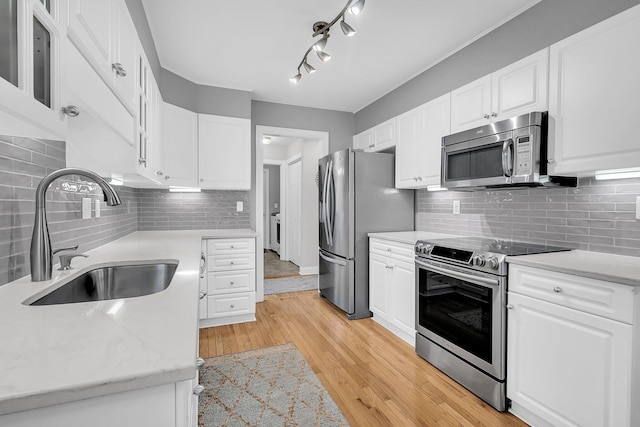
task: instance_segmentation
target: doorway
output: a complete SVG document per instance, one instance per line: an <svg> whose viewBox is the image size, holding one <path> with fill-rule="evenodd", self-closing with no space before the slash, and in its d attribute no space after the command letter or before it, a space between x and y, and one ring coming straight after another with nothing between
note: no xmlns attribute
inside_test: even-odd
<svg viewBox="0 0 640 427"><path fill-rule="evenodd" d="M291 231L291 225L288 221L286 176L281 181L280 203L279 207L281 226L280 240L281 244L280 253L284 261L288 261L291 257L289 246L295 245L299 242L300 275L316 275L318 270L317 227L317 188L315 180L315 175L317 171L317 159L329 153L328 132L323 132L262 126L258 125L256 129L256 181L263 180L263 166L270 163L280 163L281 175L289 175L287 165L294 153L285 151L284 155L276 158L272 157L273 149L262 143L266 136L271 136L272 146L275 137L285 137L298 140L297 144L301 147L302 159L299 165L293 167L293 175L299 173L300 180L296 181L300 189L300 194L298 207L299 219L298 224L293 223L295 231ZM264 182L256 182L255 191L256 220L255 224L257 232L262 235L265 231L264 221L258 219L263 219L264 201ZM264 301L264 286L265 266L264 262L257 265L257 280L256 295L257 301ZM257 241L259 253L263 253L265 248L264 238ZM305 165L304 154L316 157ZM271 184L270 189L270 205L273 206L273 197ZM298 251L294 247L293 259L297 261ZM289 233L294 235L294 240L290 243ZM270 171L270 180L273 181L274 174Z"/></svg>

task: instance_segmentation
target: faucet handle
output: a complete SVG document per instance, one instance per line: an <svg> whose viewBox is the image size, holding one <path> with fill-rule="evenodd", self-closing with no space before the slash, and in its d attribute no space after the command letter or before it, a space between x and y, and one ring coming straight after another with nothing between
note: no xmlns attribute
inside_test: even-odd
<svg viewBox="0 0 640 427"><path fill-rule="evenodd" d="M59 256L60 260L60 266L59 271L70 270L72 269L71 264L71 260L76 257L83 257L87 259L88 255L82 254L64 254Z"/></svg>
<svg viewBox="0 0 640 427"><path fill-rule="evenodd" d="M62 248L56 249L52 251L52 255L54 255L59 252L64 251L68 251L77 250L79 246L78 245L74 245L76 246L66 248Z"/></svg>

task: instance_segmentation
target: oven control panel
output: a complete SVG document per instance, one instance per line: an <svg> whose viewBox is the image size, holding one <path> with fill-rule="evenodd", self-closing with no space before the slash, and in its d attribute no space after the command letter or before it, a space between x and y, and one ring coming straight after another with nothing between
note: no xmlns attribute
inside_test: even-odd
<svg viewBox="0 0 640 427"><path fill-rule="evenodd" d="M417 259L426 259L444 262L473 270L494 274L502 275L506 274L506 255L489 252L465 249L423 241L418 241L414 248Z"/></svg>

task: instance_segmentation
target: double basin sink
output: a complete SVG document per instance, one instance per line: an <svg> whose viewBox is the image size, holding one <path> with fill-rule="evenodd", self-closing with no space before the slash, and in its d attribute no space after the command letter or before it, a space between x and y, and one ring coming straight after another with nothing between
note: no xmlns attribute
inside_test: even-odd
<svg viewBox="0 0 640 427"><path fill-rule="evenodd" d="M52 291L30 302L25 300L26 305L34 306L64 304L107 300L142 296L157 293L167 288L171 282L178 265L178 261L168 261L155 263L115 265L94 268L74 278Z"/></svg>

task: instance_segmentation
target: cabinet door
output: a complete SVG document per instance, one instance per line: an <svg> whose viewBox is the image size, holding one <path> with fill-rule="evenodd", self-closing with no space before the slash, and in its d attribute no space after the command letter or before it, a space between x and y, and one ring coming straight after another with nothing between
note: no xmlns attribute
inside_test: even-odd
<svg viewBox="0 0 640 427"><path fill-rule="evenodd" d="M391 119L381 124L376 126L373 130L374 148L372 151L378 151L386 149L395 146L395 119Z"/></svg>
<svg viewBox="0 0 640 427"><path fill-rule="evenodd" d="M416 165L421 159L416 159L420 150L420 133L422 117L421 115L422 107L418 107L401 115L396 118L396 140L395 175L395 188L418 188L418 183Z"/></svg>
<svg viewBox="0 0 640 427"><path fill-rule="evenodd" d="M549 49L547 48L512 64L492 74L492 98L491 115L494 121L498 121L535 111L548 111L548 75Z"/></svg>
<svg viewBox="0 0 640 427"><path fill-rule="evenodd" d="M489 123L491 107L491 76L489 75L468 84L451 92L451 132L456 133L468 129L484 125Z"/></svg>
<svg viewBox="0 0 640 427"><path fill-rule="evenodd" d="M629 426L630 405L631 339L632 326L510 292L507 299L513 307L508 313L507 364L507 395L514 403L555 426Z"/></svg>
<svg viewBox="0 0 640 427"><path fill-rule="evenodd" d="M388 293L389 297L389 320L409 336L415 336L415 265L411 262L394 261L390 270L390 280L388 284L389 289Z"/></svg>
<svg viewBox="0 0 640 427"><path fill-rule="evenodd" d="M388 317L387 280L388 280L389 271L388 267L389 263L386 257L376 254L370 253L369 262L369 295L370 311L374 313L375 316L379 316L385 319L389 318Z"/></svg>
<svg viewBox="0 0 640 427"><path fill-rule="evenodd" d="M165 162L165 172L164 179L165 183L171 186L198 187L198 135L197 114L164 102L163 113L163 150L166 159L170 159Z"/></svg>
<svg viewBox="0 0 640 427"><path fill-rule="evenodd" d="M420 125L419 140L413 157L419 184L423 187L430 185L439 185L441 180L441 151L442 137L450 134L451 117L450 116L450 94L447 94L429 102L422 107L420 114Z"/></svg>
<svg viewBox="0 0 640 427"><path fill-rule="evenodd" d="M68 7L68 37L87 60L105 80L110 80L112 76L112 45L114 38L112 20L115 13L113 8L118 7L114 1L96 0L69 0Z"/></svg>
<svg viewBox="0 0 640 427"><path fill-rule="evenodd" d="M368 150L372 150L375 146L373 138L373 130L367 130L353 137L354 139L353 146L354 144L354 149Z"/></svg>
<svg viewBox="0 0 640 427"><path fill-rule="evenodd" d="M640 114L640 78L640 51L636 43L640 38L640 6L636 6L559 42L550 47L549 147L550 173L559 174L587 174L597 170L636 167L640 164L640 146L637 139L637 121Z"/></svg>
<svg viewBox="0 0 640 427"><path fill-rule="evenodd" d="M204 114L198 114L198 144L200 167L200 187L218 190L251 190L251 123L249 119L242 119L233 117L215 116Z"/></svg>
<svg viewBox="0 0 640 427"><path fill-rule="evenodd" d="M123 71L114 70L115 87L123 101L130 109L134 109L136 104L136 95L138 64L138 36L134 25L129 14L127 6L123 0L117 0L113 6L113 21L114 25L113 36L113 61L114 65L120 64Z"/></svg>

